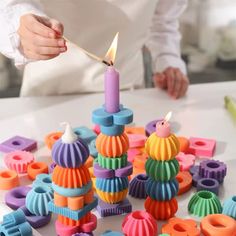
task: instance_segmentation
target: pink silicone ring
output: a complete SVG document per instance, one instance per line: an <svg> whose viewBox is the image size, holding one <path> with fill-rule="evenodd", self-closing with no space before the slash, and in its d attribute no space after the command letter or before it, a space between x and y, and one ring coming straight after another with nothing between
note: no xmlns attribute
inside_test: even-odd
<svg viewBox="0 0 236 236"><path fill-rule="evenodd" d="M78 232L79 231L79 227L77 226L68 226L61 223L57 220L55 223L56 232L58 236L70 236Z"/></svg>
<svg viewBox="0 0 236 236"><path fill-rule="evenodd" d="M9 169L14 170L18 173L26 173L28 165L34 161L34 157L32 153L25 151L12 151L14 152L7 153L4 158L4 161L6 165Z"/></svg>

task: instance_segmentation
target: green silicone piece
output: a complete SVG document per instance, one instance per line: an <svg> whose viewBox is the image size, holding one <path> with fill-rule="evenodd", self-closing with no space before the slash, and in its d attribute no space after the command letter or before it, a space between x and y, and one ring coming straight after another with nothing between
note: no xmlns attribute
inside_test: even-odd
<svg viewBox="0 0 236 236"><path fill-rule="evenodd" d="M179 164L177 160L175 159L168 161L161 161L153 160L152 158L148 158L148 159L146 162L145 169L146 167L146 174L154 180L157 181L168 181L174 178L178 174L179 170Z"/></svg>
<svg viewBox="0 0 236 236"><path fill-rule="evenodd" d="M113 158L105 157L99 153L98 154L97 160L99 165L100 166L107 169L113 169L113 170L121 168L126 166L127 164L127 154L121 155L123 156Z"/></svg>
<svg viewBox="0 0 236 236"><path fill-rule="evenodd" d="M157 236L171 236L168 234L160 234Z"/></svg>
<svg viewBox="0 0 236 236"><path fill-rule="evenodd" d="M210 214L218 214L222 213L222 207L220 201L217 196L213 193L209 191L200 191L196 193L195 193L190 200L188 206L188 211L192 214L199 217L203 217Z"/></svg>

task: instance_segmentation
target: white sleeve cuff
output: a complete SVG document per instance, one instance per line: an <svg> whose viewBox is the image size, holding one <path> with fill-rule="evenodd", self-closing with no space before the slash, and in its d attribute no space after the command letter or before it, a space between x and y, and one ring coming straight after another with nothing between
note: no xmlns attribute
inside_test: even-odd
<svg viewBox="0 0 236 236"><path fill-rule="evenodd" d="M163 55L159 57L153 62L153 72L156 73L161 73L166 69L169 67L172 67L180 69L180 70L183 74L187 75L187 71L185 62L180 58L168 55Z"/></svg>
<svg viewBox="0 0 236 236"><path fill-rule="evenodd" d="M25 67L23 66L32 60L27 59L22 53L20 49L20 38L17 32L20 22L20 17L25 14L30 13L38 15L45 15L41 10L37 4L25 3L21 3L19 4L11 5L7 6L3 9L1 9L3 12L7 34L8 34L9 45L12 45L3 53L7 56L13 59L17 67L20 68Z"/></svg>

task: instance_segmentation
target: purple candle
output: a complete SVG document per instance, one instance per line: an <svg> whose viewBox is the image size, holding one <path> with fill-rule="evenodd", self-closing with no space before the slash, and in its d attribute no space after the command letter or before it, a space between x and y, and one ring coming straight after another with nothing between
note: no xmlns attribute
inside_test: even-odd
<svg viewBox="0 0 236 236"><path fill-rule="evenodd" d="M106 112L111 113L115 113L119 111L119 104L120 106L119 97L119 74L115 69L113 66L108 66L108 67L105 73L105 108Z"/></svg>

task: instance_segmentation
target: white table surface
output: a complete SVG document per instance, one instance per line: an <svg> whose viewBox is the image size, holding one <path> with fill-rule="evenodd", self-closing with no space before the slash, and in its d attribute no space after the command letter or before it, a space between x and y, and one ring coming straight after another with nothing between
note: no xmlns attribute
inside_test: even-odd
<svg viewBox="0 0 236 236"><path fill-rule="evenodd" d="M225 95L229 95L236 96L236 82L226 82L222 83L217 83L190 85L187 97L177 100L170 99L166 93L162 91L154 89L140 90L122 92L121 97L121 102L127 107L134 111L134 121L136 126L143 126L150 121L164 116L169 110L173 111L172 122L172 129L175 134L188 137L192 136L199 137L212 138L217 140L216 152L214 158L224 161L228 164L228 173L224 183L220 190L220 199L223 200L231 196L236 194L236 125L225 108L223 99ZM51 162L50 152L44 145L43 141L46 134L50 132L60 130L59 122L68 121L74 127L85 125L92 128L91 116L92 110L101 106L104 98L102 93L89 95L34 98L22 98L0 99L0 142L16 134L35 139L39 142L39 150L35 152L36 160ZM98 226L95 235L99 235L107 229L121 231L121 224L124 216L114 216L98 220ZM177 198L179 205L179 209L176 216L185 218L189 217L187 210L187 204L195 189ZM48 226L38 229L35 235L55 235L53 220ZM3 203L5 191L0 191L0 215L5 214L8 210ZM143 209L144 200L137 200L129 197L134 209ZM22 186L30 183L26 176L20 176ZM1 153L0 160L0 169L5 168Z"/></svg>

